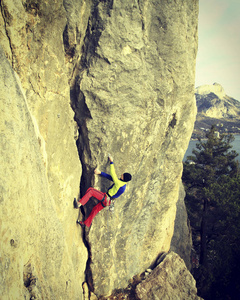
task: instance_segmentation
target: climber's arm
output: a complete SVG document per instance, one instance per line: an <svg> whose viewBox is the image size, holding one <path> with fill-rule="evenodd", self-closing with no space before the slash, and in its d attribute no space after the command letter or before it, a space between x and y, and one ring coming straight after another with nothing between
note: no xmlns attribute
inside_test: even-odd
<svg viewBox="0 0 240 300"><path fill-rule="evenodd" d="M110 174L112 178L112 180L113 180L115 184L117 184L119 180L116 174L114 164L113 162L110 162Z"/></svg>
<svg viewBox="0 0 240 300"><path fill-rule="evenodd" d="M102 172L96 168L94 171L95 174L98 175L102 176L102 177L106 178L111 181L113 181L112 176L104 172Z"/></svg>
<svg viewBox="0 0 240 300"><path fill-rule="evenodd" d="M104 172L101 172L99 175L106 178L111 181L113 181L113 180L112 176Z"/></svg>
<svg viewBox="0 0 240 300"><path fill-rule="evenodd" d="M119 184L119 180L116 174L114 166L112 157L110 155L108 158L110 162L110 175L104 172L102 172L96 168L94 171L95 174L98 175L99 175L108 179L112 181L114 181L115 184Z"/></svg>
<svg viewBox="0 0 240 300"><path fill-rule="evenodd" d="M113 159L109 154L108 158L110 162L110 174L114 183L118 185L119 184L119 180L116 174L114 165L113 160Z"/></svg>

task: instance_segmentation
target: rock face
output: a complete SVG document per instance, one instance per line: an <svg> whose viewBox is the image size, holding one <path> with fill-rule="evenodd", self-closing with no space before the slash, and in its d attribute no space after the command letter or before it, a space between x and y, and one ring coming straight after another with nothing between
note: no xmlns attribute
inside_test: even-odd
<svg viewBox="0 0 240 300"><path fill-rule="evenodd" d="M184 201L185 195L185 191L183 185L179 185L179 198L177 204L177 209L174 228L174 233L171 241L171 245L170 250L176 252L184 261L188 269L191 270L192 266L191 264L192 240L190 225L188 218L187 212Z"/></svg>
<svg viewBox="0 0 240 300"><path fill-rule="evenodd" d="M193 277L190 272L186 268L184 262L176 253L170 252L166 257L153 271L146 280L139 284L136 288L136 293L140 300L157 299L190 299L195 300L203 298L197 297L197 290L195 286L195 281Z"/></svg>
<svg viewBox="0 0 240 300"><path fill-rule="evenodd" d="M82 293L82 283L85 278L84 274L87 257L87 251L81 238L81 231L75 226L76 212L72 208L73 197L78 195L81 172L81 165L76 147L77 127L73 119L74 114L69 104L70 100L70 88L68 82L68 69L66 64L63 43L63 33L66 23L65 10L63 6L53 1L44 2L40 1L7 1L1 1L0 28L0 37L1 51L1 77L0 81L1 89L1 166L0 175L1 193L0 210L1 220L0 275L1 281L0 293L3 299L29 299L34 296L38 299L78 299Z"/></svg>
<svg viewBox="0 0 240 300"><path fill-rule="evenodd" d="M77 120L80 127L80 153L83 166L82 193L94 182L93 170L97 165L102 171L107 171L107 156L109 152L113 155L118 175L125 171L133 173L133 179L128 185L126 193L116 202L114 215L105 209L94 221L88 236L91 252L91 260L90 269L95 292L99 295L107 295L115 288L121 288L127 285L129 278L149 267L161 253L169 250L173 233L182 167L182 161L193 126L196 110L193 92L196 45L196 26L197 6L196 1L174 2L169 1L147 2L137 2L121 1L109 6L102 2L97 6L91 21L89 32L85 64L86 68L80 75L77 85L79 91L77 104L84 109L77 111ZM94 185L97 189L106 190L106 182L96 177ZM88 53L94 47L94 53Z"/></svg>
<svg viewBox="0 0 240 300"><path fill-rule="evenodd" d="M2 244L1 249L1 291L4 296L13 299L23 299L26 295L49 299L82 299L81 283L85 280L84 271L90 291L98 295L110 295L113 290L126 287L130 278L155 265L159 255L169 250L172 241L181 181L182 161L192 132L196 114L194 91L195 63L197 44L198 0L179 1L88 1L66 0L62 1L2 0L1 5L0 23L1 67L1 110L3 114L1 121L1 157L3 161L1 171L1 187L3 194L0 204L2 220L1 227ZM106 208L97 215L91 227L81 236L82 229L76 227L75 221L79 212L71 208L74 196L83 195L90 185L105 192L110 183L92 174L95 166L108 173L107 157L109 152L113 157L118 175L127 170L134 176L125 193L116 202L113 214ZM94 202L93 198L84 208L82 212L87 217Z"/></svg>
<svg viewBox="0 0 240 300"><path fill-rule="evenodd" d="M0 86L1 108L1 134L0 145L1 169L0 176L1 188L0 211L1 218L0 223L1 247L0 264L1 282L0 289L2 299L60 299L60 294L63 299L78 299L82 292L81 284L84 279L85 262L87 258L87 252L80 238L80 234L73 222L74 218L71 204L68 199L73 193L71 182L73 180L63 167L59 166L58 171L62 181L58 180L58 184L66 184L54 193L64 193L58 198L62 208L58 208L51 191L50 181L51 176L47 174L46 165L48 161L48 154L41 152L43 140L33 120L19 82L4 54L0 47Z"/></svg>

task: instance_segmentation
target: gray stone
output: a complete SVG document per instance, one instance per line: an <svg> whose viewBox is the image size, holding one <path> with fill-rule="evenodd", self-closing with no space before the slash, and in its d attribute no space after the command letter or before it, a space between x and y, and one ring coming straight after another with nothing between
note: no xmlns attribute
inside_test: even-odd
<svg viewBox="0 0 240 300"><path fill-rule="evenodd" d="M1 1L1 20L4 24L0 32L5 36L1 41L0 85L1 109L1 156L1 169L0 174L1 190L0 211L1 219L0 223L1 251L0 273L1 283L0 292L3 298L12 299L21 299L33 297L37 299L58 299L62 297L68 299L82 299L82 283L85 279L84 272L87 259L87 251L80 236L80 229L76 225L77 212L72 209L73 198L78 194L81 171L77 150L75 145L74 132L76 126L73 120L74 115L70 106L70 90L64 70L64 56L61 27L58 22L54 25L53 16L58 11L57 5L50 7L42 7L42 12L37 11L36 3L24 8L21 1ZM52 22L53 28L43 34L43 32ZM11 64L7 62L4 51Z"/></svg>
<svg viewBox="0 0 240 300"><path fill-rule="evenodd" d="M174 300L190 299L194 300L201 299L197 294L197 290L195 285L195 281L193 277L186 267L183 260L176 254L171 251L165 258L153 271L144 281L137 285L136 289L136 293L140 300L157 299L166 300L176 299Z"/></svg>
<svg viewBox="0 0 240 300"><path fill-rule="evenodd" d="M197 1L137 1L118 1L112 3L108 2L101 2L96 6L89 24L96 24L88 29L89 34L84 48L89 50L84 54L85 64L78 79L78 101L75 108L77 120L80 128L79 150L83 168L81 191L82 195L90 185L105 191L108 183L98 177L94 178L93 171L96 166L107 172L107 157L109 152L113 155L118 176L125 171L132 173L133 179L128 185L126 193L115 203L114 215L104 209L94 220L87 239L91 249L91 270L94 291L98 295L108 295L113 289L125 287L129 279L152 265L160 253L169 251L173 234L182 168L182 160L192 132L196 113L196 107L194 95L194 80L197 45L197 20L198 8ZM86 206L86 216L91 207Z"/></svg>
<svg viewBox="0 0 240 300"><path fill-rule="evenodd" d="M176 252L184 261L188 269L191 270L192 267L191 262L192 237L191 229L184 200L185 197L185 193L183 185L179 185L179 198L177 204L177 209L175 222L174 229L174 233L171 242L171 248L170 246L171 251Z"/></svg>
<svg viewBox="0 0 240 300"><path fill-rule="evenodd" d="M2 193L0 204L4 222L1 229L3 255L1 262L1 288L4 295L28 297L30 288L34 290L34 297L83 299L81 287L86 275L90 294L109 295L113 290L128 286L129 279L155 265L159 255L169 250L173 236L177 204L181 182L182 162L193 128L196 112L194 93L195 65L197 46L198 0L126 1L92 1L88 0L40 1L3 0L1 4L0 25L0 43L10 64L6 64L3 53L1 62L2 78L9 77L9 83L1 79L1 110L3 114L1 132L5 137L1 141L4 166L1 171ZM106 208L96 216L90 229L82 236L75 223L79 211L71 209L73 198L84 194L89 185L105 191L109 183L92 174L95 167L108 172L107 155L112 153L118 176L126 170L133 175L133 180L128 184L126 193L116 201L113 214ZM93 205L93 201L84 207L86 216ZM13 210L17 202L20 206Z"/></svg>

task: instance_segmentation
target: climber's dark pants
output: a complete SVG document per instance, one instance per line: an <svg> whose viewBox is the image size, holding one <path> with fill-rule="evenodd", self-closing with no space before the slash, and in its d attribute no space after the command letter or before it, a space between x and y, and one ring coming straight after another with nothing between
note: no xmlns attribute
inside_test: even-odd
<svg viewBox="0 0 240 300"><path fill-rule="evenodd" d="M87 190L87 191L85 195L83 196L79 202L84 206L87 203L91 197L93 197L100 201L96 206L94 206L90 214L86 220L85 219L84 224L88 227L90 227L91 224L93 219L97 214L100 211L106 206L109 206L111 202L112 201L107 201L107 194L95 189L91 187Z"/></svg>

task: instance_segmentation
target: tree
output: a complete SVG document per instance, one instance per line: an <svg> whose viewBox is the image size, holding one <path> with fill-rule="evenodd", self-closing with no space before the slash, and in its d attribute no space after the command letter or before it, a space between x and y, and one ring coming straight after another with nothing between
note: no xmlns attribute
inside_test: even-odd
<svg viewBox="0 0 240 300"><path fill-rule="evenodd" d="M211 200L216 203L215 204L217 208L217 214L218 218L217 221L218 231L222 234L218 234L218 238L213 240L211 246L212 252L214 255L211 266L211 273L214 274L211 291L214 299L240 299L240 276L239 272L240 262L240 175L238 174L235 176L230 177L226 176L222 176L220 182L213 187Z"/></svg>
<svg viewBox="0 0 240 300"><path fill-rule="evenodd" d="M207 134L205 141L200 140L193 151L193 155L188 157L184 164L183 175L182 179L186 190L186 204L188 211L191 225L193 229L193 235L195 238L194 244L200 256L200 265L204 271L201 279L205 278L203 286L207 287L206 281L211 277L212 282L215 282L216 276L216 270L219 266L215 262L222 258L224 252L230 260L234 255L228 251L229 249L228 245L231 238L231 243L235 243L239 233L240 225L239 219L240 213L239 193L240 189L238 169L239 170L238 164L235 159L238 153L231 150L231 143L235 138L231 135L223 134L219 135L214 125ZM235 232L229 239L229 231ZM231 225L236 221L234 226Z"/></svg>

